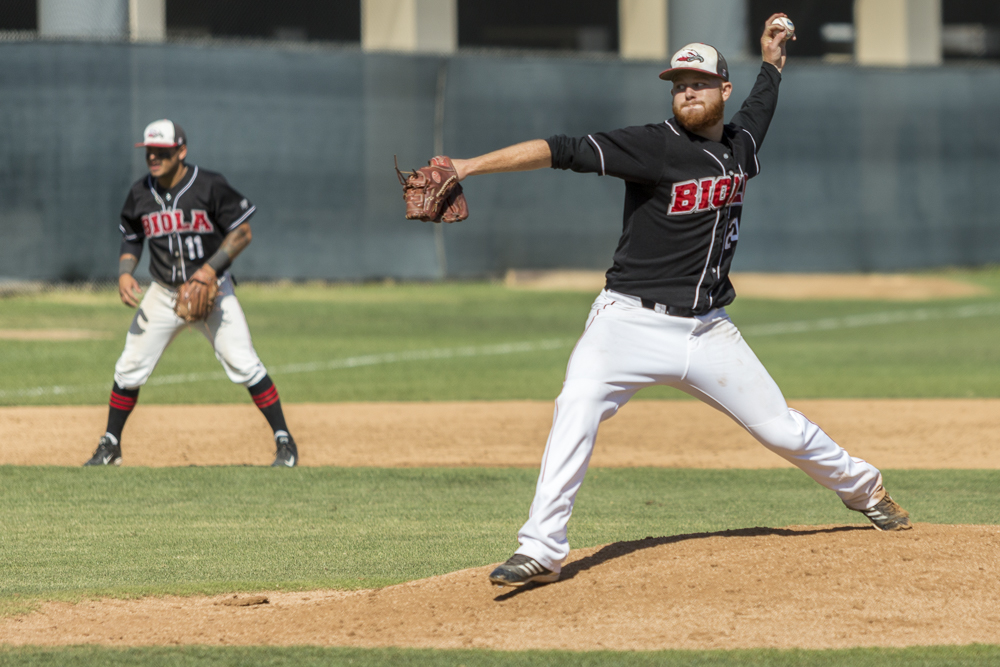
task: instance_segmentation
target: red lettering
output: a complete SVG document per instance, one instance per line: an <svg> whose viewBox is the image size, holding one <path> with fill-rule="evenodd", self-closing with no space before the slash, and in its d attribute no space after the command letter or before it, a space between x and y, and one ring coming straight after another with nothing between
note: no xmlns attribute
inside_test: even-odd
<svg viewBox="0 0 1000 667"><path fill-rule="evenodd" d="M715 179L709 178L700 180L701 197L698 206L698 210L705 210L709 208L709 202L714 180Z"/></svg>
<svg viewBox="0 0 1000 667"><path fill-rule="evenodd" d="M736 176L736 181L734 185L734 190L732 202L733 205L743 205L743 198L745 190L746 180Z"/></svg>
<svg viewBox="0 0 1000 667"><path fill-rule="evenodd" d="M742 205L746 182L746 178L736 174L732 175L692 180L674 184L672 192L672 200L667 214L685 214L700 211L714 210L731 205Z"/></svg>
<svg viewBox="0 0 1000 667"><path fill-rule="evenodd" d="M726 205L727 201L732 193L731 185L733 180L729 177L723 177L718 180L713 188L712 201L713 208L719 208Z"/></svg>
<svg viewBox="0 0 1000 667"><path fill-rule="evenodd" d="M696 181L688 181L675 184L673 188L671 205L669 211L670 214L675 214L691 212L696 207L697 199L698 185Z"/></svg>
<svg viewBox="0 0 1000 667"><path fill-rule="evenodd" d="M208 219L207 212L202 210L192 210L192 215L193 219L192 224L192 230L195 232L201 232L210 233L212 230L212 226Z"/></svg>
<svg viewBox="0 0 1000 667"><path fill-rule="evenodd" d="M214 228L206 210L191 210L191 220L187 221L182 210L172 211L152 212L142 216L141 220L143 231L146 237L156 237L178 232L190 232L202 234L211 234ZM690 194L690 204L688 210L694 205L696 190L692 190Z"/></svg>

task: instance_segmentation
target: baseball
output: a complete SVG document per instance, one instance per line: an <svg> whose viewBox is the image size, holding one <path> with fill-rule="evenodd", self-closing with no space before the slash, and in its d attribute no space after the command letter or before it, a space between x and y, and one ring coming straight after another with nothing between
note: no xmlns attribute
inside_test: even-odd
<svg viewBox="0 0 1000 667"><path fill-rule="evenodd" d="M780 17L772 21L772 25L780 25L785 29L787 34L785 39L786 41L790 39L794 36L795 30L794 23L786 17Z"/></svg>

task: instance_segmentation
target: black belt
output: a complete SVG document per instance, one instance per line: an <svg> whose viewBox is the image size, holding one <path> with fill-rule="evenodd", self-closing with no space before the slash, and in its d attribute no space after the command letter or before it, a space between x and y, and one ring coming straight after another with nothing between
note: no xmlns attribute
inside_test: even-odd
<svg viewBox="0 0 1000 667"><path fill-rule="evenodd" d="M695 312L692 308L675 306L670 306L664 305L666 314L678 317L691 317L695 316ZM641 304L643 308L649 309L655 311L657 306L656 302L645 298L641 298Z"/></svg>

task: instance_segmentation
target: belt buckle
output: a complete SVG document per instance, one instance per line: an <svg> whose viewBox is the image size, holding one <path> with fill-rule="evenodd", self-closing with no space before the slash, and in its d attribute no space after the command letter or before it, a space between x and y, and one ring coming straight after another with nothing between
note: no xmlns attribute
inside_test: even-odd
<svg viewBox="0 0 1000 667"><path fill-rule="evenodd" d="M643 308L648 309L660 314L668 314L669 308L667 305L655 302L649 299L641 298L641 304Z"/></svg>
<svg viewBox="0 0 1000 667"><path fill-rule="evenodd" d="M671 316L689 318L694 316L693 310L689 308L677 306L670 306L665 304L657 303L649 299L642 298L641 303L642 307L653 311L657 313L664 314Z"/></svg>

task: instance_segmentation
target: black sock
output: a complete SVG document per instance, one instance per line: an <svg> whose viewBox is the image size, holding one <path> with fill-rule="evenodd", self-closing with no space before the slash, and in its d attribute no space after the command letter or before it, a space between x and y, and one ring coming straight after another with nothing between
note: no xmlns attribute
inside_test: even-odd
<svg viewBox="0 0 1000 667"><path fill-rule="evenodd" d="M265 375L262 380L248 389L252 398L267 420L272 430L276 434L281 431L287 434L288 430L286 424L277 390L269 376Z"/></svg>
<svg viewBox="0 0 1000 667"><path fill-rule="evenodd" d="M109 412L106 433L112 435L117 442L116 444L120 444L122 431L127 419L136 405L139 389L125 389L114 383L109 402Z"/></svg>

